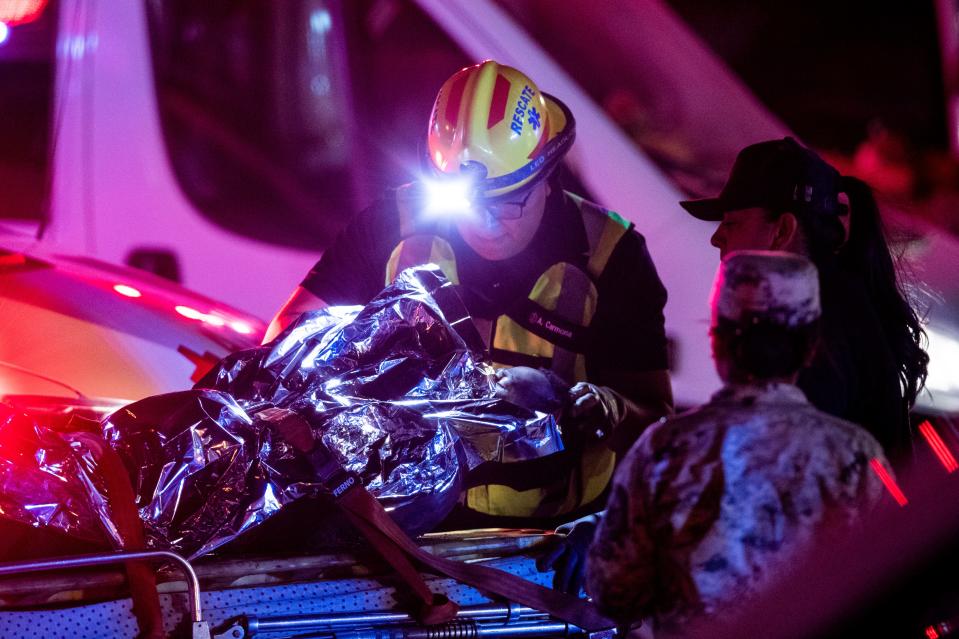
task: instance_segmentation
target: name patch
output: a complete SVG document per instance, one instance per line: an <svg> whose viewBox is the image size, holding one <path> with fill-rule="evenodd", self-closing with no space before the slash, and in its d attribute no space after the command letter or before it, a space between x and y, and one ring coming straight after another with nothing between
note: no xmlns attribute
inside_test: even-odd
<svg viewBox="0 0 959 639"><path fill-rule="evenodd" d="M573 332L555 324L549 320L544 318L536 312L532 312L529 317L529 321L530 323L541 327L552 333L569 339L573 339Z"/></svg>

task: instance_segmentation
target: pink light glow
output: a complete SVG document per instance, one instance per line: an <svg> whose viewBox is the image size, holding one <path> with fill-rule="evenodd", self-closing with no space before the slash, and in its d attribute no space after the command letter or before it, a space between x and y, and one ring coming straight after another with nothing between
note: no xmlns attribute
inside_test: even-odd
<svg viewBox="0 0 959 639"><path fill-rule="evenodd" d="M248 323L240 321L234 321L229 324L231 328L238 333L245 335L252 334L254 329Z"/></svg>
<svg viewBox="0 0 959 639"><path fill-rule="evenodd" d="M221 327L226 325L226 320L219 316L208 313L204 313L191 307L182 305L175 306L176 312L189 319L197 320L208 324L212 326Z"/></svg>
<svg viewBox="0 0 959 639"><path fill-rule="evenodd" d="M122 284L117 284L113 286L113 290L119 294L127 297L134 298L138 298L142 296L142 293L137 289L131 286L126 285Z"/></svg>
<svg viewBox="0 0 959 639"><path fill-rule="evenodd" d="M919 425L920 432L949 474L959 469L959 464L945 443L928 420Z"/></svg>
<svg viewBox="0 0 959 639"><path fill-rule="evenodd" d="M176 312L185 317L189 319L202 320L206 315L197 310L191 307L181 305L177 305L175 308Z"/></svg>
<svg viewBox="0 0 959 639"><path fill-rule="evenodd" d="M881 462L877 458L873 458L870 462L871 467L900 507L904 506L909 502L893 478Z"/></svg>
<svg viewBox="0 0 959 639"><path fill-rule="evenodd" d="M48 0L6 0L0 3L0 21L12 26L31 22L39 18L44 9L47 4Z"/></svg>

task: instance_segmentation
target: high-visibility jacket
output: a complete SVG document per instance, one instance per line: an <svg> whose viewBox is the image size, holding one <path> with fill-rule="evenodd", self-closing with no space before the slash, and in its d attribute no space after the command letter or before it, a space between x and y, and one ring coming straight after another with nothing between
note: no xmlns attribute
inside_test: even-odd
<svg viewBox="0 0 959 639"><path fill-rule="evenodd" d="M527 298L518 300L491 322L488 343L493 364L497 366L529 366L550 369L571 384L586 380L585 360L589 343L589 328L598 304L597 282L618 243L633 226L614 212L606 210L572 193L564 192L564 196L574 203L581 215L588 245L584 267L566 261L551 265L537 279ZM577 459L571 461L562 473L544 473L541 488L515 488L508 485L511 471L503 464L503 484L489 484L470 488L465 501L469 508L489 515L523 517L551 517L571 512L595 500L601 495L611 479L615 464L615 455L601 441L584 447ZM398 273L406 268L427 263L436 264L451 282L459 284L456 257L450 243L431 226L418 224L414 199L401 187L397 192L401 240L392 252L386 268L386 284L391 283Z"/></svg>

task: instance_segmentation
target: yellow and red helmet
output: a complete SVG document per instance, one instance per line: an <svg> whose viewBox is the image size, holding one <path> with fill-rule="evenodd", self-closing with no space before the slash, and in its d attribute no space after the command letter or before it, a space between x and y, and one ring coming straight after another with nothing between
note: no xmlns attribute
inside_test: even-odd
<svg viewBox="0 0 959 639"><path fill-rule="evenodd" d="M448 175L465 174L477 180L477 195L483 198L496 198L531 185L546 176L572 145L575 133L575 122L568 108L557 99L541 92L533 81L517 69L488 60L457 71L441 88L433 105L428 134L429 163L437 172Z"/></svg>

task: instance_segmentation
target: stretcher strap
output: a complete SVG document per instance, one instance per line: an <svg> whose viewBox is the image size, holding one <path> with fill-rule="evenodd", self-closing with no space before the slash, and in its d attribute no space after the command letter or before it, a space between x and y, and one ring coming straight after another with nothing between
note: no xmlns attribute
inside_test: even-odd
<svg viewBox="0 0 959 639"><path fill-rule="evenodd" d="M588 631L596 631L615 627L615 623L601 616L591 604L574 596L548 589L506 572L488 567L440 558L423 550L398 526L381 505L365 488L357 476L346 471L321 441L314 441L309 422L289 409L271 408L257 413L255 417L267 421L277 428L284 439L307 456L319 479L339 506L378 552L390 563L424 603L424 610L419 619L424 623L438 623L451 619L457 608L452 602L436 601L411 563L410 558L437 572L484 591L544 612Z"/></svg>
<svg viewBox="0 0 959 639"><path fill-rule="evenodd" d="M271 407L256 412L253 418L268 423L277 429L285 441L306 455L319 479L339 506L344 496L359 487L362 492L366 492L357 476L345 471L328 449L321 442L315 442L308 422L296 413L284 408ZM342 509L350 521L369 542L376 552L391 565L419 601L419 609L415 615L420 622L429 625L441 624L455 619L458 606L445 597L431 592L422 577L407 555L399 551L394 541L375 526L368 517L363 517L346 507Z"/></svg>
<svg viewBox="0 0 959 639"><path fill-rule="evenodd" d="M75 437L83 442L92 452L97 462L98 473L105 485L111 515L122 540L121 549L133 551L146 549L143 525L135 504L135 494L122 461L114 450L107 445L103 439L94 434L76 433ZM140 631L138 638L143 639L159 639L165 636L157 588L155 571L148 563L129 561L125 565L134 612Z"/></svg>
<svg viewBox="0 0 959 639"><path fill-rule="evenodd" d="M484 591L550 614L555 617L588 631L595 631L615 627L615 623L600 615L589 602L570 595L543 587L501 570L475 564L468 564L435 556L419 547L392 519L379 502L360 485L355 485L340 495L336 503L351 515L351 519L364 521L361 532L375 531L374 535L387 536L391 547L382 554L405 554L437 572Z"/></svg>
<svg viewBox="0 0 959 639"><path fill-rule="evenodd" d="M420 574L410 561L407 555L400 551L391 538L362 517L344 507L345 513L352 523L366 538L380 555L395 569L402 580L409 586L420 601L420 607L415 616L422 623L428 625L436 625L455 620L459 606L442 595L431 592Z"/></svg>

